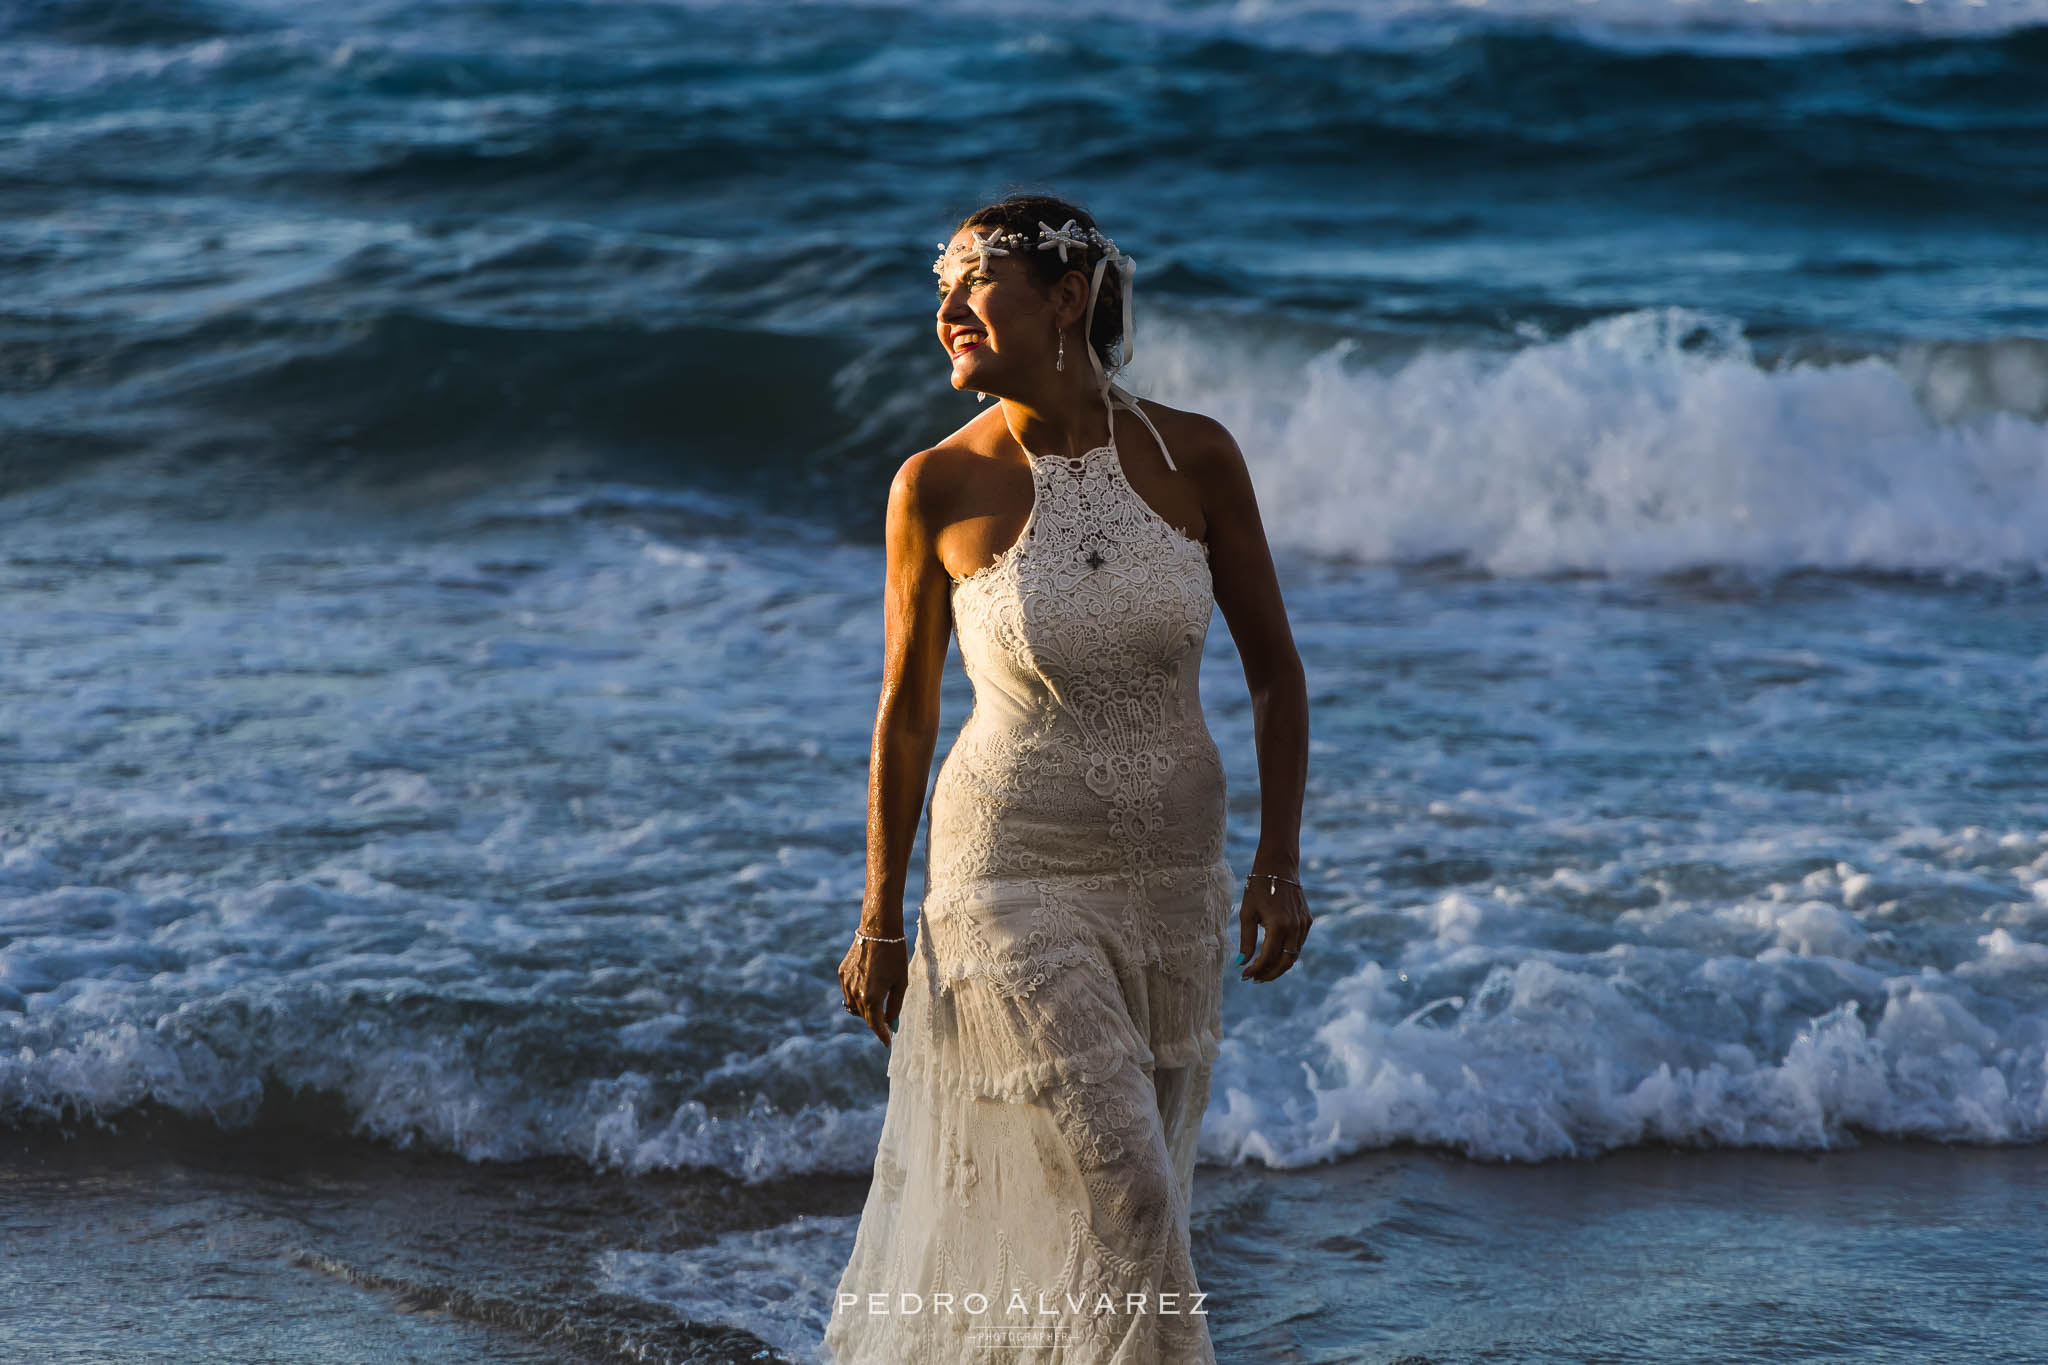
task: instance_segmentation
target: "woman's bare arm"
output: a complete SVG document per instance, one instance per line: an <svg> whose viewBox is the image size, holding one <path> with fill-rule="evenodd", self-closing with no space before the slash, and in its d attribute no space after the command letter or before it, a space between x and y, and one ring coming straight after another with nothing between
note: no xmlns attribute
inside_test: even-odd
<svg viewBox="0 0 2048 1365"><path fill-rule="evenodd" d="M1298 880L1300 831L1308 760L1308 706L1304 672L1291 631L1249 472L1237 443L1223 426L1211 422L1196 468L1204 504L1215 596L1240 655L1253 709L1261 810L1260 838L1250 871ZM1295 961L1282 950L1299 952L1310 921L1300 888L1261 879L1247 893L1241 921L1241 949L1251 955L1259 923L1267 929L1265 943L1242 973L1255 981L1273 980Z"/></svg>
<svg viewBox="0 0 2048 1365"><path fill-rule="evenodd" d="M936 553L931 514L934 452L924 451L907 459L891 483L886 524L887 561L884 600L884 674L872 740L866 834L866 879L859 931L890 938L904 935L902 904L911 850L922 810L939 721L940 686L951 627L949 578ZM840 978L849 1008L863 1017L886 1045L908 981L907 944L855 940L841 965Z"/></svg>

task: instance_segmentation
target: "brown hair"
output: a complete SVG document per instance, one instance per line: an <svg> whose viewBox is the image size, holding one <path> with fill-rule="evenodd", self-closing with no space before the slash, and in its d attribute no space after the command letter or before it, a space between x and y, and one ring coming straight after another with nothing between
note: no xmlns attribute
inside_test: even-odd
<svg viewBox="0 0 2048 1365"><path fill-rule="evenodd" d="M955 234L966 227L993 228L1002 232L1022 232L1036 237L1041 221L1058 228L1072 218L1080 228L1096 228L1096 222L1088 211L1061 198L1043 194L1015 193L966 215L954 229ZM1116 351L1123 338L1122 283L1117 269L1105 269L1091 320L1089 340L1107 373L1117 365ZM1070 248L1063 262L1058 251L1027 250L1016 253L1039 284L1047 290L1068 272L1078 270L1089 279L1104 252L1092 244L1078 251Z"/></svg>

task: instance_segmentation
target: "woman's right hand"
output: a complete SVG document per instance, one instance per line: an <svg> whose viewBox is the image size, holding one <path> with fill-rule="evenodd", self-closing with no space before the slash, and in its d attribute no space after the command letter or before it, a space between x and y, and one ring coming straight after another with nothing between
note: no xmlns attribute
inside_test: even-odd
<svg viewBox="0 0 2048 1365"><path fill-rule="evenodd" d="M865 884L858 918L862 931L887 935L885 926L900 923L908 865L927 786L939 723L939 699L951 628L950 579L933 546L934 516L926 504L944 492L945 478L937 495L928 487L935 451L929 448L908 458L892 480L886 520L887 568L884 589L884 662L869 768ZM887 1047L909 983L907 942L875 942L856 937L841 963L839 974L846 1010L863 1018Z"/></svg>
<svg viewBox="0 0 2048 1365"><path fill-rule="evenodd" d="M840 964L839 977L846 1009L864 1020L887 1047L892 1043L891 1029L899 1017L908 981L907 937L905 942L877 942L856 938Z"/></svg>

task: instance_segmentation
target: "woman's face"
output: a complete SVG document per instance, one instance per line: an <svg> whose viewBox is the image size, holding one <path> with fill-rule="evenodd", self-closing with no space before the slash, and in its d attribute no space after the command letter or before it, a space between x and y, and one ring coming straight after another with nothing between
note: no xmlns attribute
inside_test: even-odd
<svg viewBox="0 0 2048 1365"><path fill-rule="evenodd" d="M1049 315L1050 301L1016 256L989 254L985 267L975 254L949 256L938 278L937 335L952 362L953 387L1003 395L1018 376L1033 373L1033 365L1050 364L1047 355L1055 340L1055 320ZM948 243L948 248L973 241L976 232L991 229L962 228Z"/></svg>

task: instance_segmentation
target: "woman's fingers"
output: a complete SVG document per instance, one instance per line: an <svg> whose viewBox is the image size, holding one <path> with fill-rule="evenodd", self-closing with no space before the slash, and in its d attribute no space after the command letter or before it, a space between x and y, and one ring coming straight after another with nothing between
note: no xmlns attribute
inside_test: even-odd
<svg viewBox="0 0 2048 1365"><path fill-rule="evenodd" d="M892 1031L888 1022L883 1016L882 1002L877 1001L863 1016L871 1029L886 1047L892 1045Z"/></svg>
<svg viewBox="0 0 2048 1365"><path fill-rule="evenodd" d="M1248 892L1241 913L1241 951L1248 952L1257 929L1264 928L1264 944L1241 971L1241 979L1262 982L1270 981L1285 973L1298 960L1312 921L1299 889L1290 888L1280 896Z"/></svg>
<svg viewBox="0 0 2048 1365"><path fill-rule="evenodd" d="M871 945L864 940L856 940L841 965L840 979L844 1008L864 1021L886 1046L891 1044L893 1026L899 1017L908 982L907 955L900 950L891 952L892 945Z"/></svg>

